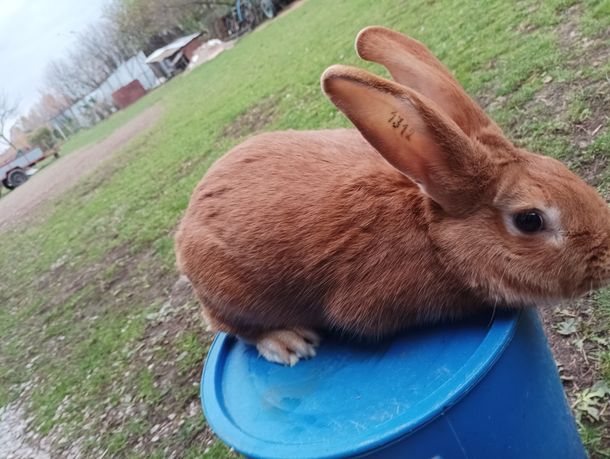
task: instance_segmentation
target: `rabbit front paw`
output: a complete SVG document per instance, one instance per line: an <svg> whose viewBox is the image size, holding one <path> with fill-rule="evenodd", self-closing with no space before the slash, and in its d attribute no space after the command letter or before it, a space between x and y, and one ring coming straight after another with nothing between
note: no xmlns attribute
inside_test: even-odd
<svg viewBox="0 0 610 459"><path fill-rule="evenodd" d="M300 328L292 328L294 329L275 330L262 335L255 343L260 355L270 362L293 366L302 358L312 358L317 354L315 349L319 344L321 339L318 334L311 330Z"/></svg>

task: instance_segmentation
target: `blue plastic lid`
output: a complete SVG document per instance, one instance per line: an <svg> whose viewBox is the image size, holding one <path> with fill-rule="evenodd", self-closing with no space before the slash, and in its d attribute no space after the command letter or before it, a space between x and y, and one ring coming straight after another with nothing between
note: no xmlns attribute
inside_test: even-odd
<svg viewBox="0 0 610 459"><path fill-rule="evenodd" d="M467 393L489 370L512 339L520 313L499 310L490 325L490 315L480 316L455 323L409 330L399 337L374 345L356 344L329 338L322 342L315 358L299 362L295 367L286 367L266 361L259 356L255 348L225 334L219 334L212 344L203 372L201 394L203 407L208 423L220 438L241 453L251 457L278 458L344 457L364 453L409 433L440 414Z"/></svg>

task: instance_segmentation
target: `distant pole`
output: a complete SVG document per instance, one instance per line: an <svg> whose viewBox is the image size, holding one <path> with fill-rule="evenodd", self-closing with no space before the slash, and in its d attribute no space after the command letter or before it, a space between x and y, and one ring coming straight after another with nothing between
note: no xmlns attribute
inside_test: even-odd
<svg viewBox="0 0 610 459"><path fill-rule="evenodd" d="M53 122L53 128L59 132L59 133L64 140L67 140L67 136L66 135L61 128L60 124L54 121Z"/></svg>

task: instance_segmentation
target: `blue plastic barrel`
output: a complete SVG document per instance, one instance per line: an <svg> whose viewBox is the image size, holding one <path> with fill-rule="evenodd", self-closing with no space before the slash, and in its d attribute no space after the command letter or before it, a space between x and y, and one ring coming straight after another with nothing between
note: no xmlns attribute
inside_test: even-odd
<svg viewBox="0 0 610 459"><path fill-rule="evenodd" d="M201 394L205 416L213 431L226 443L245 456L256 458L340 458L344 457L454 459L577 459L586 457L553 360L535 310L524 310L520 312L497 312L492 322L489 315L476 317L456 323L410 330L399 337L371 346L331 339L323 341L315 358L300 362L292 368L270 363L259 357L255 348L224 334L217 335L211 348L203 371Z"/></svg>

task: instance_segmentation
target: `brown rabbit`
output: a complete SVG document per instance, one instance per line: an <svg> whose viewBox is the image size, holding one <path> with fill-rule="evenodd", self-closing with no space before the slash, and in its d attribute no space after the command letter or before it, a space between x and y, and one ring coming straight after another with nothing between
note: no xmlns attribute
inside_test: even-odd
<svg viewBox="0 0 610 459"><path fill-rule="evenodd" d="M178 264L195 288L212 329L237 335L255 344L267 360L293 365L301 358L314 356L319 340L315 330L336 329L371 338L391 334L413 324L454 317L496 305L516 307L579 295L609 280L610 214L605 200L559 162L515 147L423 44L387 29L372 26L359 33L356 46L361 57L387 66L396 83L354 68L334 65L321 76L324 92L359 130L291 131L258 135L233 149L213 166L196 188L177 235Z"/></svg>

